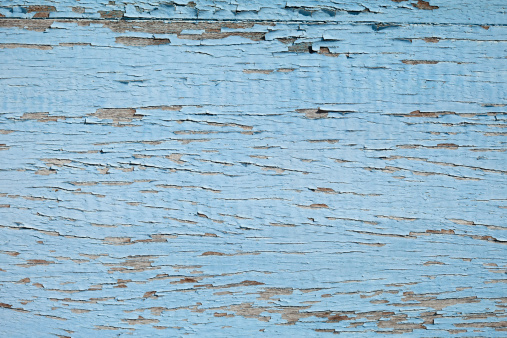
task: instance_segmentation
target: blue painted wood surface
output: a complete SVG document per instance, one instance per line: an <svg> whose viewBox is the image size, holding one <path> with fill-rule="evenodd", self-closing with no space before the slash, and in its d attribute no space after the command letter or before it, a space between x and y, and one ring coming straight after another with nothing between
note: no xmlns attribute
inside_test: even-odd
<svg viewBox="0 0 507 338"><path fill-rule="evenodd" d="M345 337L398 335L416 337L501 337L507 335L506 154L507 4L503 1L278 1L175 1L171 2L13 1L0 3L0 337L227 336L326 336L336 332Z"/></svg>

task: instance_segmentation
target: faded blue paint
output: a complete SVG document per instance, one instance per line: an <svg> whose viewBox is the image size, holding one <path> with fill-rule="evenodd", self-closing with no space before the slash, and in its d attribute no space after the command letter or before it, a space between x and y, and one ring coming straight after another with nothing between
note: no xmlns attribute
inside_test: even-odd
<svg viewBox="0 0 507 338"><path fill-rule="evenodd" d="M480 2L432 0L428 6L439 6L432 10L419 9L410 2L370 1L331 5L307 1L295 3L260 1L242 5L220 2L197 1L195 7L139 3L140 11L119 1L112 5L79 2L85 13L71 12L75 2L37 2L56 9L29 11L26 3L13 1L1 8L0 29L0 256L0 335L8 337L37 336L215 336L319 336L334 331L349 337L396 333L419 337L460 336L505 336L506 268L506 85L507 74L505 5L502 1ZM183 19L187 21L97 19L103 11L124 11L123 16L135 19ZM246 27L239 28L222 21L192 23L194 19L230 20ZM20 21L42 12L50 17ZM159 45L134 46L145 43L164 43Z"/></svg>

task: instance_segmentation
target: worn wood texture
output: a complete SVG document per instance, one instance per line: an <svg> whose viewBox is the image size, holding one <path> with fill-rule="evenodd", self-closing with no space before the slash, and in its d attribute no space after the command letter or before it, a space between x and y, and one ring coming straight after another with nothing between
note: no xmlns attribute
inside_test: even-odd
<svg viewBox="0 0 507 338"><path fill-rule="evenodd" d="M419 337L499 337L507 335L506 164L507 3L503 0L479 1L474 0L256 1L2 1L0 8L0 337L227 336L324 336L336 333L346 337L401 335Z"/></svg>

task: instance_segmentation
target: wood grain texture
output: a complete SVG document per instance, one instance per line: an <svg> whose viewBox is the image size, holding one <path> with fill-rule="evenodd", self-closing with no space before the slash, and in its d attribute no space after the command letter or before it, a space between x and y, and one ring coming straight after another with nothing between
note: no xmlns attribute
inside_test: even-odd
<svg viewBox="0 0 507 338"><path fill-rule="evenodd" d="M507 4L503 1L388 1L153 1L14 1L0 3L0 333L2 337L208 336L213 337L260 336L319 336L372 337L393 334L414 337L504 337L507 333L507 220L506 87L507 71Z"/></svg>

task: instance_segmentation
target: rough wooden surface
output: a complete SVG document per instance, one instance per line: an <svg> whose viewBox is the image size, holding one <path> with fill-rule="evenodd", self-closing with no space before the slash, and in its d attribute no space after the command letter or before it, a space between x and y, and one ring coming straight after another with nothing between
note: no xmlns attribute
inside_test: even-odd
<svg viewBox="0 0 507 338"><path fill-rule="evenodd" d="M431 0L301 1L65 1L1 1L0 8L0 331L1 337L226 336L324 336L333 333L351 337L396 334L418 337L499 337L507 335L506 154L507 4L502 0L484 2Z"/></svg>

